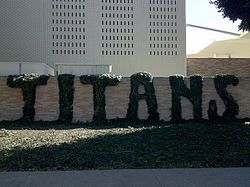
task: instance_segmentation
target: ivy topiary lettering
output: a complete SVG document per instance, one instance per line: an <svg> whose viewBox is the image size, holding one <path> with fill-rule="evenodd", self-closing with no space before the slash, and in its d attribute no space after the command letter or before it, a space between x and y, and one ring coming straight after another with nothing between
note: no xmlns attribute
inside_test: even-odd
<svg viewBox="0 0 250 187"><path fill-rule="evenodd" d="M219 115L218 117L217 109L218 111L217 107L216 100L211 100L209 103L208 116L209 120L214 121L216 121L220 119Z"/></svg>
<svg viewBox="0 0 250 187"><path fill-rule="evenodd" d="M89 84L93 85L93 91L94 109L94 113L93 120L96 121L105 121L106 119L106 114L105 105L106 107L105 98L105 88L108 86L117 86L120 82L122 78L121 76L117 76L108 74L104 74L100 75L84 75L80 77L80 80L82 84Z"/></svg>
<svg viewBox="0 0 250 187"><path fill-rule="evenodd" d="M181 98L181 97L185 97L186 98L192 103L193 107L193 113L194 121L200 121L202 118L202 95L203 79L200 75L195 75L190 77L190 89L186 87L184 80L184 76L178 75L174 76L170 76L169 79L171 87L172 93L172 121L175 122L179 122L183 121L182 117Z"/></svg>
<svg viewBox="0 0 250 187"><path fill-rule="evenodd" d="M157 102L155 94L155 90L153 82L153 78L150 73L145 72L141 72L135 74L131 76L131 86L130 101L129 106L126 117L128 121L133 121L138 120L138 111L139 101L143 99L145 99L147 104L149 117L148 118L149 121L159 121L159 117L158 108ZM145 94L139 94L139 86L143 85L141 86L143 86L145 90Z"/></svg>
<svg viewBox="0 0 250 187"><path fill-rule="evenodd" d="M236 101L233 97L226 89L228 85L231 85L236 86L239 84L239 80L236 76L232 75L218 75L214 77L214 84L217 92L220 97L223 101L226 108L226 109L222 116L224 120L229 121L236 120L236 117L239 113L239 106ZM212 116L218 116L217 111L213 113ZM211 117L210 118L211 120Z"/></svg>
<svg viewBox="0 0 250 187"><path fill-rule="evenodd" d="M23 121L30 122L34 121L35 111L34 104L35 106L36 92L36 87L42 85L46 85L49 78L48 76L35 74L25 74L21 75L12 75L8 76L7 83L8 86L12 88L21 88L23 93L23 99L24 103L23 112L23 117L19 120Z"/></svg>
<svg viewBox="0 0 250 187"><path fill-rule="evenodd" d="M64 74L65 75L60 75L58 76L59 94L59 102L60 108L59 121L68 122L72 122L73 116L73 108L74 90L75 92L74 85L74 80L75 76L74 75Z"/></svg>

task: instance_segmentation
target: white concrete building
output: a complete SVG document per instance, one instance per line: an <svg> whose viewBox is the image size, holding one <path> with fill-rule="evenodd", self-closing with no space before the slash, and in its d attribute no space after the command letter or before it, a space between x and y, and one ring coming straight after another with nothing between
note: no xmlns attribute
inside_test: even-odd
<svg viewBox="0 0 250 187"><path fill-rule="evenodd" d="M185 10L185 0L0 0L0 62L38 62L45 63L52 67L60 69L59 73L63 73L72 72L77 75L89 73L102 73L110 70L112 66L112 73L118 75L129 76L138 71L146 71L150 72L155 76L165 76L176 73L186 75L186 39ZM102 66L97 69L96 66Z"/></svg>
<svg viewBox="0 0 250 187"><path fill-rule="evenodd" d="M212 43L203 49L199 52L195 54L192 54L188 55L188 58L250 58L250 52L249 54L250 48L250 32L246 33L244 33L238 37L233 39L224 40L220 41L216 41Z"/></svg>
<svg viewBox="0 0 250 187"><path fill-rule="evenodd" d="M55 76L55 72L53 68L44 63L39 63L21 62L0 62L0 76L17 75L32 73L34 73L42 75L46 75Z"/></svg>

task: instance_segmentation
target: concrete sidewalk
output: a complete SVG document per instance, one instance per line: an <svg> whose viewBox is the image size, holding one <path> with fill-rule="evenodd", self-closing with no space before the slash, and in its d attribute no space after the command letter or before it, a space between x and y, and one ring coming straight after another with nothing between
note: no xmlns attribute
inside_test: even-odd
<svg viewBox="0 0 250 187"><path fill-rule="evenodd" d="M75 187L81 186L82 187L106 187L156 187L160 186L181 187L220 187L250 187L250 168L231 168L229 169L166 169L158 170L160 169L152 170L114 170L92 171L47 172L4 172L0 173L0 186L4 187Z"/></svg>

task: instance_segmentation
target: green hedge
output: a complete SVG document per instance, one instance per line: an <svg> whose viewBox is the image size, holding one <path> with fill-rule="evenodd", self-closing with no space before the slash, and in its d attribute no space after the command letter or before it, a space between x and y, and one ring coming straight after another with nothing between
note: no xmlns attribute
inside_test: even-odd
<svg viewBox="0 0 250 187"><path fill-rule="evenodd" d="M94 109L94 113L93 120L96 121L105 121L106 119L106 114L105 105L106 107L105 98L105 88L108 86L117 86L120 82L122 78L121 76L117 76L108 74L104 74L100 75L84 75L80 77L80 80L82 84L89 84L93 85L93 91Z"/></svg>
<svg viewBox="0 0 250 187"><path fill-rule="evenodd" d="M216 100L212 100L209 102L208 117L210 121L215 121L220 120L220 118L217 111L218 111L217 104L216 105Z"/></svg>
<svg viewBox="0 0 250 187"><path fill-rule="evenodd" d="M228 85L231 85L236 86L239 84L239 80L236 76L232 75L218 75L214 77L214 84L217 92L220 97L223 101L225 105L226 109L222 116L223 120L228 121L235 120L237 115L239 114L239 105L238 105L236 100L233 97L226 89ZM218 118L218 116L217 111L211 112L211 109L210 111L210 115L209 113L210 119L214 120L214 119Z"/></svg>
<svg viewBox="0 0 250 187"><path fill-rule="evenodd" d="M46 85L49 78L48 76L35 74L25 74L21 75L12 75L8 76L7 83L8 86L12 88L21 88L23 93L23 99L24 103L23 112L23 117L19 120L31 122L29 121L34 121L35 111L34 104L35 106L36 92L36 87L42 85Z"/></svg>
<svg viewBox="0 0 250 187"><path fill-rule="evenodd" d="M64 74L65 75L60 75L58 76L59 94L59 102L60 108L59 121L68 122L72 122L73 116L73 109L74 91L75 91L74 86L74 80L75 76L74 75Z"/></svg>
<svg viewBox="0 0 250 187"><path fill-rule="evenodd" d="M186 85L183 76L179 75L169 77L172 94L172 122L182 122L181 96L186 98L193 104L193 113L194 121L202 121L202 96L203 78L198 75L190 76L190 89ZM129 100L129 104L126 117L127 121L138 121L138 109L140 100L146 100L149 115L148 120L151 121L159 121L159 117L158 108L153 79L150 73L144 72L140 72L131 76L131 90ZM24 103L23 112L23 116L20 120L27 122L34 121L35 111L36 87L42 85L46 85L49 77L44 75L30 74L25 74L23 75L9 75L7 81L7 85L12 88L21 88L23 93L23 99ZM225 104L226 109L222 116L219 116L217 112L217 105L215 100L210 100L208 111L208 116L211 121L220 120L229 121L236 120L236 117L239 113L239 106L234 98L226 89L228 85L238 86L239 80L235 75L218 75L213 78L216 91ZM85 75L80 77L81 84L89 84L93 85L94 114L93 119L95 121L106 121L105 100L105 88L108 86L117 86L123 77L107 74L103 74L101 75ZM72 122L73 115L74 85L74 81L75 75L58 75L60 113L58 121L68 122ZM145 93L141 94L139 92L139 87L144 86Z"/></svg>
<svg viewBox="0 0 250 187"><path fill-rule="evenodd" d="M184 80L184 76L180 75L176 75L174 76L170 76L169 79L171 87L172 93L172 121L175 122L181 122L183 121L182 116L181 97L185 97L186 98L192 103L193 107L193 111L194 121L200 121L202 118L202 95L203 79L200 75L195 75L190 77L190 89L186 87Z"/></svg>
<svg viewBox="0 0 250 187"><path fill-rule="evenodd" d="M131 84L130 101L129 106L126 117L129 121L133 121L138 120L138 111L139 101L145 99L147 104L149 117L148 118L149 121L159 121L159 114L157 110L158 108L157 102L155 94L155 90L153 82L153 78L150 73L145 72L141 72L135 74L131 76ZM145 94L140 94L139 91L139 86L143 86L145 90Z"/></svg>

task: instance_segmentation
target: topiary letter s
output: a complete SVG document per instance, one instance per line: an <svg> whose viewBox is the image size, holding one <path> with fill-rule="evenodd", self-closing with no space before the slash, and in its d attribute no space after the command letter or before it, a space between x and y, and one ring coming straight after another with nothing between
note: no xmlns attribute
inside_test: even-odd
<svg viewBox="0 0 250 187"><path fill-rule="evenodd" d="M105 100L105 88L108 86L117 86L120 82L122 78L121 76L117 76L108 74L103 74L99 75L84 75L80 77L80 80L82 84L89 84L93 85L93 89L94 109L94 115L93 120L96 121L101 121L106 120L106 116L105 105L106 105Z"/></svg>
<svg viewBox="0 0 250 187"><path fill-rule="evenodd" d="M227 86L230 85L236 86L239 84L239 80L236 76L232 75L218 75L214 77L214 84L218 94L223 101L226 107L226 109L224 113L223 114L223 119L227 121L235 120L237 115L239 114L239 106L236 101L232 96L226 89ZM213 114L216 115L218 114Z"/></svg>
<svg viewBox="0 0 250 187"><path fill-rule="evenodd" d="M34 121L35 111L34 104L35 106L36 92L36 87L42 85L46 85L49 78L48 76L35 74L24 74L22 75L13 75L8 76L7 83L8 86L12 88L21 88L23 93L23 99L24 103L23 112L23 116L20 120L29 122Z"/></svg>
<svg viewBox="0 0 250 187"><path fill-rule="evenodd" d="M159 114L157 110L158 108L157 102L155 94L155 89L153 83L153 78L150 73L145 72L141 72L135 74L131 76L131 86L130 101L126 119L127 118L130 121L134 121L138 120L138 110L139 100L144 99L146 99L146 102L148 107L148 111L149 115L148 120L153 121L159 121ZM145 90L145 94L139 94L139 85L143 85Z"/></svg>

